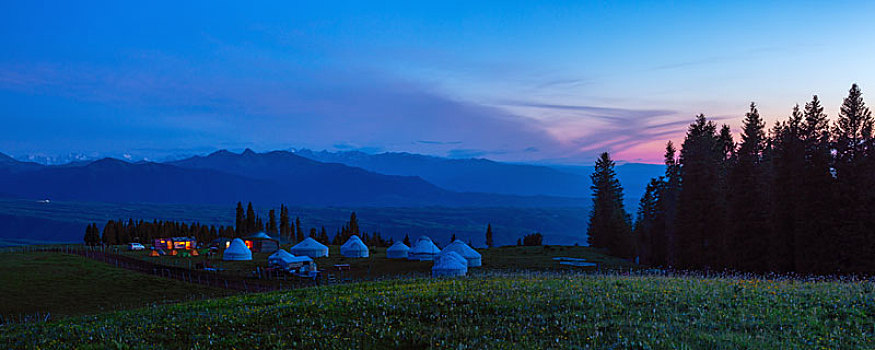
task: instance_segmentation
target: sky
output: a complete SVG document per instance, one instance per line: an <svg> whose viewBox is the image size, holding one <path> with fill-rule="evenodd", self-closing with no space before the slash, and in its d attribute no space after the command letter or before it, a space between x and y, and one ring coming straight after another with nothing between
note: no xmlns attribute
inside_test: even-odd
<svg viewBox="0 0 875 350"><path fill-rule="evenodd" d="M666 140L681 141L687 126L699 112L737 131L750 102L755 101L769 124L786 117L795 103L803 104L817 93L832 118L852 83L859 83L866 98L875 86L875 2L741 1L642 2L604 1L331 2L327 1L233 2L212 1L84 2L7 1L0 8L0 152L16 156L117 155L156 160L223 149L264 151L282 149L401 151L457 158L480 157L503 161L566 164L591 164L599 152L608 151L619 161L660 162Z"/></svg>

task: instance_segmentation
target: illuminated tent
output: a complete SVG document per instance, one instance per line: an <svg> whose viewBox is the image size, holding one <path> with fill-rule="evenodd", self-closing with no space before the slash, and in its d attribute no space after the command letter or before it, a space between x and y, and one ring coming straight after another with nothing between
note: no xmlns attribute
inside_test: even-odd
<svg viewBox="0 0 875 350"><path fill-rule="evenodd" d="M432 269L432 277L450 277L465 276L467 272L467 260L457 253L450 251L439 255L435 260L435 263Z"/></svg>
<svg viewBox="0 0 875 350"><path fill-rule="evenodd" d="M265 232L260 232L244 238L244 243L249 247L251 251L255 252L259 252L272 253L279 249L279 241L269 236Z"/></svg>
<svg viewBox="0 0 875 350"><path fill-rule="evenodd" d="M410 250L410 248L402 242L398 241L388 248L386 251L387 258L394 259L404 259L408 258L408 254Z"/></svg>
<svg viewBox="0 0 875 350"><path fill-rule="evenodd" d="M461 256L466 259L468 267L477 267L481 266L481 254L460 240L457 240L446 246L442 251L442 254L446 252L456 252Z"/></svg>
<svg viewBox="0 0 875 350"><path fill-rule="evenodd" d="M283 249L279 249L268 257L268 266L278 266L282 268L287 268L290 263L295 259L295 256Z"/></svg>
<svg viewBox="0 0 875 350"><path fill-rule="evenodd" d="M408 253L408 259L413 260L433 260L437 257L440 252L440 250L432 241L429 237L425 236L420 236L415 243Z"/></svg>
<svg viewBox="0 0 875 350"><path fill-rule="evenodd" d="M360 258L369 256L368 248L363 242L357 235L352 235L340 248L341 255L345 257Z"/></svg>
<svg viewBox="0 0 875 350"><path fill-rule="evenodd" d="M150 254L148 255L152 257L156 257L160 256L157 250L152 250Z"/></svg>
<svg viewBox="0 0 875 350"><path fill-rule="evenodd" d="M223 254L223 260L230 261L245 261L252 260L252 255L251 251L247 248L244 242L240 238L235 238L225 250Z"/></svg>
<svg viewBox="0 0 875 350"><path fill-rule="evenodd" d="M291 248L291 253L297 256L307 256L312 258L323 257L328 257L328 247L320 243L311 237L309 237L304 240Z"/></svg>

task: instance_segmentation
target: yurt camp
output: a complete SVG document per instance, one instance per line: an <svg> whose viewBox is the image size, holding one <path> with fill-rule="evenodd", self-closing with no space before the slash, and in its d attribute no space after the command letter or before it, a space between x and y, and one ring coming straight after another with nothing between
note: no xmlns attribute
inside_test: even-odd
<svg viewBox="0 0 875 350"><path fill-rule="evenodd" d="M410 248L402 242L398 241L388 248L387 248L386 252L387 258L392 259L407 259Z"/></svg>
<svg viewBox="0 0 875 350"><path fill-rule="evenodd" d="M432 269L432 277L450 277L465 276L467 272L466 260L462 256L455 252L450 251L441 254L435 259L435 263Z"/></svg>
<svg viewBox="0 0 875 350"><path fill-rule="evenodd" d="M481 254L460 240L456 240L450 244L445 247L442 251L442 253L447 252L456 252L461 256L466 259L468 267L477 267L481 266Z"/></svg>
<svg viewBox="0 0 875 350"><path fill-rule="evenodd" d="M307 256L311 258L324 257L328 257L328 247L320 243L314 239L310 237L308 237L296 245L291 248L291 253L297 256Z"/></svg>
<svg viewBox="0 0 875 350"><path fill-rule="evenodd" d="M231 243L225 250L223 254L223 260L230 261L245 261L252 260L252 252L248 249L243 240L236 238Z"/></svg>
<svg viewBox="0 0 875 350"><path fill-rule="evenodd" d="M420 236L415 243L411 249L409 250L408 259L413 260L433 260L437 257L441 250L435 245L429 237L425 236Z"/></svg>
<svg viewBox="0 0 875 350"><path fill-rule="evenodd" d="M277 267L283 268L283 269L287 268L290 263L294 260L295 256L283 249L279 249L268 257L268 266Z"/></svg>
<svg viewBox="0 0 875 350"><path fill-rule="evenodd" d="M368 257L369 255L368 247L364 243L357 235L352 235L340 248L341 255L345 257L355 258L359 258Z"/></svg>
<svg viewBox="0 0 875 350"><path fill-rule="evenodd" d="M279 249L279 241L269 236L263 232L259 232L248 237L244 238L244 242L249 249L253 252L257 252L272 253Z"/></svg>

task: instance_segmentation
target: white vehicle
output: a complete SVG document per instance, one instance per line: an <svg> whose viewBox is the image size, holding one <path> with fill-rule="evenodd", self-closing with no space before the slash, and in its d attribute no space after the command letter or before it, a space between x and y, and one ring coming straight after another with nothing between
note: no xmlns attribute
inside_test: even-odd
<svg viewBox="0 0 875 350"><path fill-rule="evenodd" d="M138 243L130 243L129 246L129 250L134 251L138 251L145 250L145 248L142 244Z"/></svg>

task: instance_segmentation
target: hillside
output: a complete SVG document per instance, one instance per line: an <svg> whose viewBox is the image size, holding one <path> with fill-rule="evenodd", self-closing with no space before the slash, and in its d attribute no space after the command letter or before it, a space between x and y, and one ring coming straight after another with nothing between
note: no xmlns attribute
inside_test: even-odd
<svg viewBox="0 0 875 350"><path fill-rule="evenodd" d="M38 313L43 317L49 312L53 320L71 316L91 314L150 305L154 303L167 303L211 297L232 295L231 292L133 272L77 256L56 253L22 252L2 252L0 256L0 297L0 319L5 318L15 319L24 315Z"/></svg>
<svg viewBox="0 0 875 350"><path fill-rule="evenodd" d="M411 348L733 348L779 349L794 348L872 348L875 344L870 316L875 310L872 284L719 279L530 274L481 276L458 279L414 279L329 286L154 307L45 324L12 325L0 329L0 342L7 348L38 348L113 347L122 342L133 348Z"/></svg>

